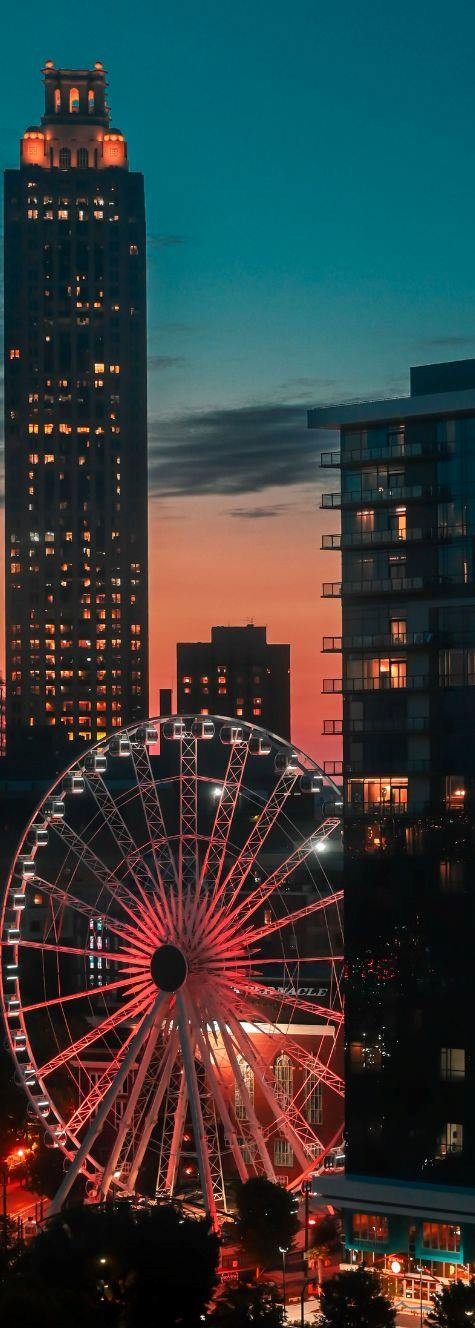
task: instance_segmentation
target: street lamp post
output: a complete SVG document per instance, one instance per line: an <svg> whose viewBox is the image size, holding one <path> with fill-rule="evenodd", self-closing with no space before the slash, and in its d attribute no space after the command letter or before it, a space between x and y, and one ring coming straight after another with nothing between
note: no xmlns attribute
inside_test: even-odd
<svg viewBox="0 0 475 1328"><path fill-rule="evenodd" d="M312 1188L312 1184L311 1180L305 1180L302 1185L302 1191L304 1195L305 1206L304 1229L304 1259L306 1271L308 1268L308 1251L309 1229L309 1198Z"/></svg>
<svg viewBox="0 0 475 1328"><path fill-rule="evenodd" d="M286 1255L288 1251L288 1247L279 1247L279 1251L282 1256L283 1291L284 1320L286 1317Z"/></svg>

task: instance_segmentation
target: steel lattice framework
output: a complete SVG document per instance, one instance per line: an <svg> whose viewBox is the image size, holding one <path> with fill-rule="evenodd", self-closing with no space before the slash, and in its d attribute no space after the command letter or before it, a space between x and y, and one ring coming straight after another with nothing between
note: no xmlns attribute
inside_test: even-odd
<svg viewBox="0 0 475 1328"><path fill-rule="evenodd" d="M278 1180L271 1144L278 1137L293 1154L302 1177L321 1165L341 1134L341 1108L331 1138L313 1125L308 1106L318 1084L340 1104L343 1087L336 1060L342 1025L340 890L333 889L321 858L324 850L339 839L338 791L314 762L273 735L240 721L192 717L156 719L115 734L74 762L49 791L27 828L10 872L2 913L2 1007L17 1074L52 1144L63 1150L66 1171L51 1211L59 1211L80 1172L86 1179L89 1197L104 1199L110 1190L131 1196L141 1189L158 1197L175 1194L187 1140L191 1141L203 1203L215 1222L226 1205L226 1176L263 1174ZM286 1096L262 1047L262 1037L287 1053L301 1074L299 1090ZM302 974L316 974L325 998L316 1000L311 987L301 993ZM258 1112L249 1076L266 1110ZM305 1033L317 1029L311 1051ZM316 935L315 953L307 953L311 935Z"/></svg>

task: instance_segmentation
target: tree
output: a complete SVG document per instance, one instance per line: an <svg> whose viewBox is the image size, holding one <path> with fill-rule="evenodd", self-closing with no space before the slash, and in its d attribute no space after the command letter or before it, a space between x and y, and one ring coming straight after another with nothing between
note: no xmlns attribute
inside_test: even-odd
<svg viewBox="0 0 475 1328"><path fill-rule="evenodd" d="M294 1209L294 1198L282 1187L262 1177L256 1177L243 1182L235 1182L235 1192L237 1209L236 1230L238 1238L245 1253L256 1266L273 1266L280 1261L279 1247L284 1247L290 1251L294 1237L299 1227L299 1221Z"/></svg>
<svg viewBox="0 0 475 1328"><path fill-rule="evenodd" d="M396 1320L396 1313L390 1301L381 1293L379 1278L374 1274L363 1267L353 1271L339 1273L324 1283L321 1296L320 1309L316 1322L319 1328L394 1328Z"/></svg>
<svg viewBox="0 0 475 1328"><path fill-rule="evenodd" d="M280 1295L274 1286L261 1283L250 1283L233 1286L226 1285L218 1300L214 1311L209 1320L213 1328L248 1328L248 1325L265 1325L265 1328L280 1328L284 1323L284 1311Z"/></svg>
<svg viewBox="0 0 475 1328"><path fill-rule="evenodd" d="M57 1191L64 1176L64 1158L61 1150L47 1145L40 1137L35 1148L27 1154L25 1161L25 1177L27 1186L34 1194L44 1197L53 1198Z"/></svg>
<svg viewBox="0 0 475 1328"><path fill-rule="evenodd" d="M162 1321L168 1327L197 1328L210 1301L215 1286L219 1247L217 1237L211 1233L209 1221L183 1217L180 1211L170 1205L135 1210L126 1200L105 1205L71 1208L49 1222L36 1239L17 1259L0 1292L0 1321L28 1328L33 1321L24 1306L36 1299L41 1305L51 1300L49 1326L61 1328L70 1321L77 1328L97 1328L107 1324L130 1328L156 1328Z"/></svg>
<svg viewBox="0 0 475 1328"><path fill-rule="evenodd" d="M468 1284L457 1282L444 1287L433 1298L433 1307L429 1312L426 1318L426 1323L432 1328L467 1328L467 1324L473 1317L475 1320L475 1278Z"/></svg>

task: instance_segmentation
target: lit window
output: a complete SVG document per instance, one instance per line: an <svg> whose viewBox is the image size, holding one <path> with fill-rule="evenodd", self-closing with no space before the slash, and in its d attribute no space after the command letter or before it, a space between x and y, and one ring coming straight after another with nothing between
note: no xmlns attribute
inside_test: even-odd
<svg viewBox="0 0 475 1328"><path fill-rule="evenodd" d="M464 809L464 800L466 796L466 792L463 776L450 775L445 777L445 809L463 811Z"/></svg>
<svg viewBox="0 0 475 1328"><path fill-rule="evenodd" d="M95 106L94 105L94 91L91 89L89 89L88 94L88 113L93 115Z"/></svg>
<svg viewBox="0 0 475 1328"><path fill-rule="evenodd" d="M387 1243L389 1237L388 1228L388 1221L387 1217L369 1213L352 1213L352 1232L354 1239L360 1242L377 1243Z"/></svg>
<svg viewBox="0 0 475 1328"><path fill-rule="evenodd" d="M59 114L61 110L61 93L59 88L56 88L54 92L54 110L56 114Z"/></svg>
<svg viewBox="0 0 475 1328"><path fill-rule="evenodd" d="M439 1136L436 1156L439 1160L449 1154L457 1154L463 1152L463 1125L460 1123L452 1123L450 1122L445 1124Z"/></svg>
<svg viewBox="0 0 475 1328"><path fill-rule="evenodd" d="M425 1249L436 1250L443 1250L449 1253L454 1253L459 1252L460 1248L461 1234L460 1226L447 1223L429 1222L422 1222L422 1241Z"/></svg>
<svg viewBox="0 0 475 1328"><path fill-rule="evenodd" d="M19 348L10 348L9 355L10 360L20 359L20 352Z"/></svg>
<svg viewBox="0 0 475 1328"><path fill-rule="evenodd" d="M69 95L69 109L70 113L79 113L80 106L79 105L79 92L77 88L71 88Z"/></svg>
<svg viewBox="0 0 475 1328"><path fill-rule="evenodd" d="M442 1047L440 1051L440 1076L442 1080L449 1081L461 1080L465 1078L465 1048Z"/></svg>

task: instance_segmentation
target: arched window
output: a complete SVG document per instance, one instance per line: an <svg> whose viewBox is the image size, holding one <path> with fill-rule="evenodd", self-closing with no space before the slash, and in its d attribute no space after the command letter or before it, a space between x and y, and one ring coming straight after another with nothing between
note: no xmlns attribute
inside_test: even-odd
<svg viewBox="0 0 475 1328"><path fill-rule="evenodd" d="M293 1066L289 1056L282 1051L276 1058L274 1065L275 1093L280 1106L285 1107L289 1105L293 1096Z"/></svg>
<svg viewBox="0 0 475 1328"><path fill-rule="evenodd" d="M61 109L61 93L59 88L56 88L54 92L54 110L56 114L60 113Z"/></svg>
<svg viewBox="0 0 475 1328"><path fill-rule="evenodd" d="M71 163L71 152L69 148L65 147L59 149L59 164L60 168L65 168L70 167Z"/></svg>
<svg viewBox="0 0 475 1328"><path fill-rule="evenodd" d="M248 1093L251 1103L254 1104L254 1074L251 1068L242 1057L238 1057L238 1061L243 1081ZM235 1089L235 1115L238 1120L243 1120L247 1118L246 1107L240 1089L238 1081L236 1082Z"/></svg>
<svg viewBox="0 0 475 1328"><path fill-rule="evenodd" d="M305 1084L305 1113L308 1123L312 1125L318 1125L322 1123L322 1090L321 1081L313 1074L309 1074Z"/></svg>
<svg viewBox="0 0 475 1328"><path fill-rule="evenodd" d="M69 109L70 113L79 113L79 92L77 88L71 88L69 94Z"/></svg>
<svg viewBox="0 0 475 1328"><path fill-rule="evenodd" d="M293 1149L290 1143L285 1138L281 1137L274 1140L274 1165L280 1167L287 1167L293 1165L294 1158Z"/></svg>
<svg viewBox="0 0 475 1328"><path fill-rule="evenodd" d="M93 115L94 111L94 92L91 88L88 92L88 113Z"/></svg>
<svg viewBox="0 0 475 1328"><path fill-rule="evenodd" d="M84 147L79 147L77 151L77 164L78 168L84 168L88 167L89 163L89 156L88 149Z"/></svg>

